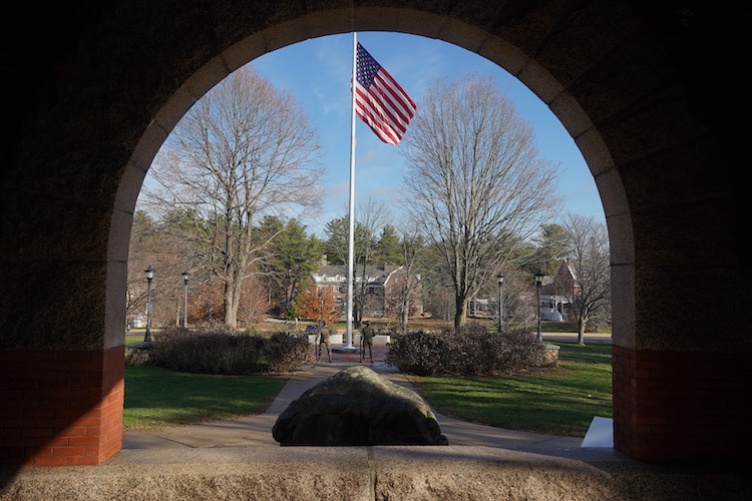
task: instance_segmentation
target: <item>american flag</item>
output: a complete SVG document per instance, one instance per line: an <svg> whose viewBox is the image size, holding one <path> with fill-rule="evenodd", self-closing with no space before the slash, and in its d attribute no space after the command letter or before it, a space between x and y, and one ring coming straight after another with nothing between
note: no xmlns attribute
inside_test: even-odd
<svg viewBox="0 0 752 501"><path fill-rule="evenodd" d="M390 144L397 145L402 138L410 121L416 113L416 105L389 73L358 43L357 48L356 60L355 111L357 116L364 121L383 142Z"/></svg>

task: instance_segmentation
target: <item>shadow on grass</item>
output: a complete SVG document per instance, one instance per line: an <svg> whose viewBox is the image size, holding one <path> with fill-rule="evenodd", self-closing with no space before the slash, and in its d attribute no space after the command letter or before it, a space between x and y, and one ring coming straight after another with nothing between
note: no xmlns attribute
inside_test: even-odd
<svg viewBox="0 0 752 501"><path fill-rule="evenodd" d="M287 382L288 377L272 375L226 376L175 372L152 366L126 366L124 415L123 420L125 430L146 429L165 426L191 424L261 413L265 411Z"/></svg>

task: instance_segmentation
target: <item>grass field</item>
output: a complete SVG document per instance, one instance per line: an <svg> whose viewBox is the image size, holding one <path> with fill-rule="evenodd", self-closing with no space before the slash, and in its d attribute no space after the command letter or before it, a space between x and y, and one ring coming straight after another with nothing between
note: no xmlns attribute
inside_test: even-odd
<svg viewBox="0 0 752 501"><path fill-rule="evenodd" d="M566 436L584 437L594 416L612 417L611 345L592 345L580 346L575 343L557 343L561 348L558 367L538 370L510 377L410 377L412 382L422 397L441 414L465 420L509 429Z"/></svg>
<svg viewBox="0 0 752 501"><path fill-rule="evenodd" d="M144 340L144 331L127 331L125 335L125 345L128 345L134 342L140 342Z"/></svg>
<svg viewBox="0 0 752 501"><path fill-rule="evenodd" d="M261 413L268 407L284 386L288 378L284 376L224 376L181 373L151 366L126 366L125 383L125 398L123 422L125 431L131 431L220 420L251 414Z"/></svg>
<svg viewBox="0 0 752 501"><path fill-rule="evenodd" d="M611 417L611 345L595 344L583 346L562 341L558 367L531 371L510 377L462 377L458 378L410 377L420 395L441 414L479 423L510 429L567 436L584 436L594 416ZM263 412L281 390L288 378L281 376L221 376L179 373L155 367L126 367L124 426L129 431L226 419L239 416Z"/></svg>

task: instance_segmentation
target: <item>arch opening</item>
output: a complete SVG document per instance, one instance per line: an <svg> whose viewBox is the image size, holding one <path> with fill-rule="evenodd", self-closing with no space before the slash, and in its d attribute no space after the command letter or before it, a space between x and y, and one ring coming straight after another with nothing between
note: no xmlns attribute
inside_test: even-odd
<svg viewBox="0 0 752 501"><path fill-rule="evenodd" d="M724 93L711 92L705 77L718 68L733 76L738 66L725 47L733 30L713 16L678 16L675 12L608 1L520 7L472 0L449 12L430 6L407 8L387 2L381 6L334 9L314 3L273 6L227 2L204 4L200 19L182 4L117 5L102 11L66 10L49 25L61 28L33 31L53 51L38 59L42 49L12 57L12 67L29 73L10 82L16 87L8 116L19 126L6 139L7 164L3 171L3 337L3 369L20 388L39 397L10 399L6 411L31 417L0 428L4 442L15 446L1 461L13 464L95 464L118 449L120 413L110 411L122 403L122 335L128 236L137 196L152 159L172 128L196 100L235 69L259 56L302 40L351 31L381 30L439 39L483 56L509 71L547 104L577 143L598 185L611 239L613 307L615 437L618 449L635 458L651 460L743 458L750 449L750 435L737 435L752 418L738 396L750 390L748 355L752 341L737 334L745 313L737 293L746 277L738 220L742 166L747 158L732 111L742 96L731 84ZM70 429L95 438L79 448ZM38 416L64 406L54 424ZM26 48L28 31L7 46ZM42 18L28 15L29 24L39 29ZM76 368L78 380L65 371Z"/></svg>
<svg viewBox="0 0 752 501"><path fill-rule="evenodd" d="M503 44L498 44L501 49L501 54L497 54L495 57L500 60L504 60L510 56L505 52L511 49ZM169 116L174 117L178 116L182 110L176 110L174 111L164 111L161 112ZM163 134L165 139L169 133L165 128L160 128L160 133ZM141 158L146 159L149 157L140 155L137 150L134 154L134 158ZM255 61L263 56L263 55L257 57L257 59L250 60L244 64L251 64ZM589 134L589 137L592 137L592 131L587 131L582 134ZM611 198L612 200L616 200L620 197L612 195ZM188 83L183 87L193 87L192 83ZM152 159L156 156L156 152L152 145L152 152L154 153L154 157ZM346 60L348 59L347 55L345 52L343 59ZM485 60L490 60L486 57L481 57ZM223 79L221 79L214 83L217 84ZM536 96L532 96L537 100L540 99ZM196 100L200 99L200 97L196 96L195 99ZM295 45L294 41L290 46L291 47ZM146 177L146 172L144 172L144 180ZM137 194L140 190L140 187L136 192ZM545 78L541 80L545 83ZM517 77L513 77L511 78L517 79ZM537 80L533 80L533 82L537 82ZM208 87L213 88L213 85ZM550 109L545 111L550 112ZM221 75L214 75L217 77ZM135 201L133 204L135 208ZM345 99L348 98L344 95ZM277 50L283 50L282 48ZM349 75L349 69L347 73ZM175 121L175 125L178 123ZM132 188L130 191L133 192ZM346 88L342 90L347 90ZM539 72L542 70L538 70ZM364 133L368 133L364 131ZM470 56L470 54L467 55Z"/></svg>

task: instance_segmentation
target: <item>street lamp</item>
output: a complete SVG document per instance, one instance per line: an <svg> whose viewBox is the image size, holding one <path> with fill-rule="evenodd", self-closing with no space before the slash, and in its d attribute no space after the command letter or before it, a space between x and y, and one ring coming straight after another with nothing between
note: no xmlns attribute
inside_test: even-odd
<svg viewBox="0 0 752 501"><path fill-rule="evenodd" d="M145 272L147 283L147 322L145 335L144 342L151 342L151 325L152 315L151 292L151 283L154 276L155 270L150 264L144 272Z"/></svg>
<svg viewBox="0 0 752 501"><path fill-rule="evenodd" d="M501 333L503 332L503 287L504 277L502 273L499 273L497 276L498 287L499 291L498 306L498 332Z"/></svg>
<svg viewBox="0 0 752 501"><path fill-rule="evenodd" d="M184 281L184 311L183 328L187 330L187 319L188 297L188 283L190 276L189 272L182 272L182 276Z"/></svg>
<svg viewBox="0 0 752 501"><path fill-rule="evenodd" d="M540 308L541 304L541 287L544 275L543 275L540 270L535 274L535 278L537 293L537 339L542 342L541 321L541 312Z"/></svg>

